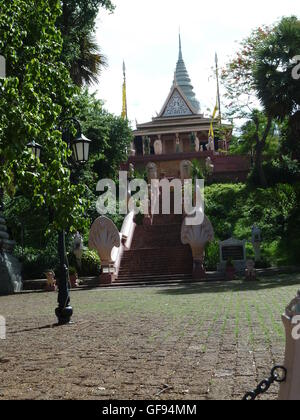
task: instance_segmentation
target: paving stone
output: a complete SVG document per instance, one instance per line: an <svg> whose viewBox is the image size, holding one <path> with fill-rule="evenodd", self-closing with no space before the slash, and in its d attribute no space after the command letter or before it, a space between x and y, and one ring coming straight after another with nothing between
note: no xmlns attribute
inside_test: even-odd
<svg viewBox="0 0 300 420"><path fill-rule="evenodd" d="M284 279L273 279L272 288L257 285L257 291L248 290L248 284L239 283L239 293L232 292L235 285L226 284L222 290L215 294L215 285L205 285L205 293L202 285L168 288L99 290L72 292L71 300L75 310L73 326L38 329L54 324L53 310L56 306L57 293L27 294L0 298L1 315L6 316L8 327L7 340L0 340L0 399L153 399L160 400L177 399L181 400L224 399L241 399L245 393L254 389L261 380L268 376L273 365L282 362L284 354L284 335L280 315L297 291L300 277L296 275L293 283L284 284ZM276 399L278 391L277 384L262 399ZM257 308L263 313L267 313L266 322L262 325ZM279 338L277 331L283 333Z"/></svg>

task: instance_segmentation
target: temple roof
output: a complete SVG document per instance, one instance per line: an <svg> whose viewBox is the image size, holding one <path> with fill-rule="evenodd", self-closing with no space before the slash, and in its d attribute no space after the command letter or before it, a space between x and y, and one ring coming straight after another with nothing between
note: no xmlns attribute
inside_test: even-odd
<svg viewBox="0 0 300 420"><path fill-rule="evenodd" d="M176 67L175 76L175 83L179 86L194 109L198 112L200 112L200 104L195 95L191 81L183 59L182 50L181 37L179 33L179 55Z"/></svg>
<svg viewBox="0 0 300 420"><path fill-rule="evenodd" d="M158 117L159 118L163 118L193 115L199 115L200 109L200 104L196 98L190 78L183 60L182 53L181 38L179 34L179 55L174 76L173 84L170 92L168 96Z"/></svg>

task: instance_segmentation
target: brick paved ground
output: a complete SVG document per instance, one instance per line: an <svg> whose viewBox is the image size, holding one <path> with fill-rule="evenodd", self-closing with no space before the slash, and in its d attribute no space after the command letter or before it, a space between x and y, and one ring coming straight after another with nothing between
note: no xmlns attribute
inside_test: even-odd
<svg viewBox="0 0 300 420"><path fill-rule="evenodd" d="M53 313L56 303L56 293L26 294L0 298L0 314L7 318L8 332L6 340L0 340L0 399L197 399L238 399L267 375L274 364L282 362L284 349L284 334L280 316L285 307L294 296L299 286L300 274L262 281L254 285L238 282L231 284L203 284L170 288L157 288L80 291L72 292L72 303L75 310L74 325L56 328L48 326L55 321ZM267 396L268 400L276 398L277 391L276 385Z"/></svg>

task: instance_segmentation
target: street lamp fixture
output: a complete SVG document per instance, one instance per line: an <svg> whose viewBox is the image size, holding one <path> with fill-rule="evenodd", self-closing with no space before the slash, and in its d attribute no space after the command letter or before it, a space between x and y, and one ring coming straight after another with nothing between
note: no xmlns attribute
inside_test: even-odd
<svg viewBox="0 0 300 420"><path fill-rule="evenodd" d="M27 147L32 150L31 151L35 159L40 159L40 158L42 147L41 145L37 143L33 140L33 141L27 144Z"/></svg>
<svg viewBox="0 0 300 420"><path fill-rule="evenodd" d="M55 313L58 319L58 324L61 325L69 324L71 322L71 318L73 314L73 309L70 305L69 280L69 271L65 240L65 231L63 230L58 233L58 252L60 263L60 272L58 286L58 306L55 311ZM82 133L80 124L78 120L74 118L65 118L60 123L60 130L62 133L62 138L73 152L73 163L76 165L82 165L88 162L89 156L89 151L91 140L87 139ZM27 145L32 151L36 159L40 158L42 147L33 141ZM70 128L71 124L72 123L77 126L77 133L75 138L73 138ZM70 123L70 127L66 127L65 123Z"/></svg>
<svg viewBox="0 0 300 420"><path fill-rule="evenodd" d="M82 165L87 163L89 158L89 150L91 141L82 134L78 133L80 135L77 135L73 142L73 153L76 164L77 163Z"/></svg>

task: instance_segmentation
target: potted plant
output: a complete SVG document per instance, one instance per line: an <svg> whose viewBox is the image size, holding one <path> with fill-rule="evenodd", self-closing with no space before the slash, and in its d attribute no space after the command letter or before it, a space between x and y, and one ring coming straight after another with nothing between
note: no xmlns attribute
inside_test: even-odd
<svg viewBox="0 0 300 420"><path fill-rule="evenodd" d="M74 267L70 267L69 270L69 274L70 284L71 288L77 288L79 284L78 283L78 275L77 271Z"/></svg>
<svg viewBox="0 0 300 420"><path fill-rule="evenodd" d="M226 280L230 281L235 279L235 268L232 259L228 259L226 265Z"/></svg>

